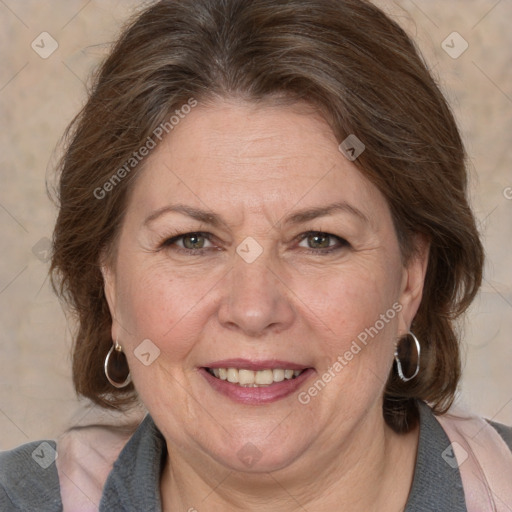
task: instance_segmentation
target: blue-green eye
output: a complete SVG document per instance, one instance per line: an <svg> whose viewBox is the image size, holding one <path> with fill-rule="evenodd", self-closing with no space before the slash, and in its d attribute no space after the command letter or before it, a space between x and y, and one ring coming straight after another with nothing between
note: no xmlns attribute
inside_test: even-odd
<svg viewBox="0 0 512 512"><path fill-rule="evenodd" d="M164 241L162 245L164 247L176 246L177 249L190 252L196 251L200 251L212 247L209 237L206 233L198 232L192 232L170 238ZM206 242L210 244L210 246L205 246Z"/></svg>
<svg viewBox="0 0 512 512"><path fill-rule="evenodd" d="M315 231L311 231L299 235L299 247L305 248L308 253L320 255L334 252L350 245L347 241L338 236L324 232ZM210 249L216 248L211 241L211 235L203 232L190 232L166 239L161 245L162 248L171 248L174 250L191 255L200 254ZM304 242L307 244L305 247Z"/></svg>
<svg viewBox="0 0 512 512"><path fill-rule="evenodd" d="M323 253L328 253L349 245L347 241L340 237L324 232L313 231L301 235L301 244L305 241L310 252ZM299 246L304 247L304 246L299 244Z"/></svg>
<svg viewBox="0 0 512 512"><path fill-rule="evenodd" d="M207 238L200 233L191 233L185 235L181 238L184 248L189 249L200 249L204 248L206 241L207 243Z"/></svg>

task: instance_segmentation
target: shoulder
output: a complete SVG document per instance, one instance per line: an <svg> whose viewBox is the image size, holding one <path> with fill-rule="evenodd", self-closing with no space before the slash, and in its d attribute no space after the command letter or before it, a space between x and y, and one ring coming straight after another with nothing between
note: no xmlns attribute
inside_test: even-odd
<svg viewBox="0 0 512 512"><path fill-rule="evenodd" d="M450 444L443 453L446 462L459 470L467 497L468 504L478 509L478 504L484 499L488 501L498 509L499 502L512 507L512 452L511 448L512 428L487 420L459 406L455 406L448 413L436 417L450 439Z"/></svg>
<svg viewBox="0 0 512 512"><path fill-rule="evenodd" d="M159 480L167 454L166 444L163 436L149 414L148 414L128 442L116 460L105 485L99 511L122 510L160 510Z"/></svg>
<svg viewBox="0 0 512 512"><path fill-rule="evenodd" d="M499 433L501 437L505 442L511 451L512 451L512 427L504 425L503 424L487 420L489 424L493 426L495 430Z"/></svg>
<svg viewBox="0 0 512 512"><path fill-rule="evenodd" d="M97 511L105 482L118 455L137 427L136 422L128 425L93 425L73 427L54 440L33 441L11 450L0 452L0 512L7 512L37 510L43 512L70 510Z"/></svg>
<svg viewBox="0 0 512 512"><path fill-rule="evenodd" d="M413 481L406 508L406 512L435 512L449 510L453 512L466 512L464 492L460 472L442 456L450 442L448 437L430 407L425 402L418 402L420 417L419 437Z"/></svg>
<svg viewBox="0 0 512 512"><path fill-rule="evenodd" d="M454 404L448 412L442 415L436 415L437 420L441 423L444 429L453 436L457 435L465 437L477 442L477 446L496 448L506 457L512 456L512 427L487 419L472 412L463 406Z"/></svg>
<svg viewBox="0 0 512 512"><path fill-rule="evenodd" d="M56 463L60 484L61 498L65 510L71 510L78 505L81 511L97 510L100 502L106 480L119 454L136 429L136 425L125 426L103 425L92 425L83 427L75 427L69 430L58 439L58 458Z"/></svg>
<svg viewBox="0 0 512 512"><path fill-rule="evenodd" d="M54 440L46 440L27 443L12 450L0 452L0 512L37 510L43 512L50 512L66 510L96 511L106 479L116 459L147 413L141 405L126 411L105 411L97 407L87 407L79 411L82 419L86 424L76 424Z"/></svg>
<svg viewBox="0 0 512 512"><path fill-rule="evenodd" d="M52 440L36 441L25 444L12 450L0 452L0 508L2 512L37 510L44 512L62 511L62 507L58 474L55 463L56 457L56 442Z"/></svg>
<svg viewBox="0 0 512 512"><path fill-rule="evenodd" d="M420 432L416 465L413 483L406 511L436 512L440 510L449 510L453 512L465 512L469 510L482 510L482 500L493 503L497 510L496 502L506 504L512 508L512 452L510 448L512 429L496 423L489 422L460 406L454 406L446 414L435 414L429 405L423 402L418 402L420 414Z"/></svg>

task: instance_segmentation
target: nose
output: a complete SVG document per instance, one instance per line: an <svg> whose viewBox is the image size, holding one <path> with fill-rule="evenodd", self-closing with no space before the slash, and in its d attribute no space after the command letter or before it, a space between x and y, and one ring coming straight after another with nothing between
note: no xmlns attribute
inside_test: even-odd
<svg viewBox="0 0 512 512"><path fill-rule="evenodd" d="M270 261L263 254L254 262L248 263L236 255L233 269L226 277L224 283L225 288L218 312L219 321L223 327L232 330L238 330L245 335L251 337L261 337L269 333L275 334L285 330L291 326L294 320L295 312L290 298L294 295L286 282L286 278L283 273L279 274L276 270L276 265L270 265Z"/></svg>

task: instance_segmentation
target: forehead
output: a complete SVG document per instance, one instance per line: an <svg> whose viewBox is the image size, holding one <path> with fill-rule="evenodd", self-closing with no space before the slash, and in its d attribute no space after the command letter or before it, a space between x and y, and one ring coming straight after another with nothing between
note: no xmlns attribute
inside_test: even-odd
<svg viewBox="0 0 512 512"><path fill-rule="evenodd" d="M135 203L145 208L160 208L167 202L179 200L204 207L261 211L266 208L288 209L321 205L327 202L349 199L365 212L387 206L381 194L339 150L336 138L327 122L307 104L283 105L266 105L224 100L213 104L199 105L184 117L151 153L137 182L132 196Z"/></svg>

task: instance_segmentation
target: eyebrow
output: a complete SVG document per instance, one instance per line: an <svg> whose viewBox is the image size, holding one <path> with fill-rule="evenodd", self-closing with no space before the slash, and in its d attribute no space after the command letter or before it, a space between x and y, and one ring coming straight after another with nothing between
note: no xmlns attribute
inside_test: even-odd
<svg viewBox="0 0 512 512"><path fill-rule="evenodd" d="M165 214L173 212L183 214L204 223L209 224L215 227L219 227L223 223L220 216L214 213L208 212L208 211L182 204L177 204L173 205L169 205L161 208L155 211L146 218L143 225L146 226Z"/></svg>
<svg viewBox="0 0 512 512"><path fill-rule="evenodd" d="M369 220L367 217L362 211L346 202L338 202L326 206L309 208L297 212L284 219L284 224L300 224L311 220L338 212L343 212L348 213L358 218L364 222L369 224Z"/></svg>
<svg viewBox="0 0 512 512"><path fill-rule="evenodd" d="M369 219L362 211L346 202L338 202L326 206L307 208L296 212L284 218L284 221L279 221L275 224L281 223L293 225L302 224L311 220L338 212L343 212L348 213L358 218L365 223L369 224ZM170 213L179 213L188 216L201 222L218 228L222 225L227 225L220 216L214 213L187 205L181 204L175 204L163 207L153 212L144 220L143 225L146 226L165 214Z"/></svg>

